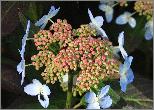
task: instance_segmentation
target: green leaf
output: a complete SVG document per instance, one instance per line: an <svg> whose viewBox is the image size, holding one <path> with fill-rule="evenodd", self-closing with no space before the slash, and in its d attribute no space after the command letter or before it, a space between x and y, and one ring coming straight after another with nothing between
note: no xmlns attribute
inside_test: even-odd
<svg viewBox="0 0 154 110"><path fill-rule="evenodd" d="M23 15L25 14L23 14L20 12L18 13L20 21L24 29L25 30L26 30L27 24L28 19ZM34 37L32 36L40 30L38 26L37 28L31 21L30 31L29 36L32 37Z"/></svg>
<svg viewBox="0 0 154 110"><path fill-rule="evenodd" d="M29 2L29 6L27 12L25 14L33 21L37 21L38 17L37 11L37 7L35 2Z"/></svg>

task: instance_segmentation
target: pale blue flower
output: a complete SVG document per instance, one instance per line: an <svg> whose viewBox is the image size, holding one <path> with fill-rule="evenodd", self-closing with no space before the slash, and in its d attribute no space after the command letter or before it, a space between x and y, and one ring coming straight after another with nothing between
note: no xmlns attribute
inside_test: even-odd
<svg viewBox="0 0 154 110"><path fill-rule="evenodd" d="M147 40L151 40L153 37L153 20L149 20L145 25L145 39Z"/></svg>
<svg viewBox="0 0 154 110"><path fill-rule="evenodd" d="M112 21L113 15L113 11L114 13L113 7L105 4L100 4L99 7L99 9L103 11L104 12L105 12L106 21L109 23Z"/></svg>
<svg viewBox="0 0 154 110"><path fill-rule="evenodd" d="M123 58L125 59L128 55L123 46L124 46L124 31L123 31L119 34L118 39L119 46L115 46L113 52L114 54L118 56L117 53L120 51L122 55Z"/></svg>
<svg viewBox="0 0 154 110"><path fill-rule="evenodd" d="M89 92L85 94L85 99L87 104L88 102L87 109L98 109L103 108L104 109L109 108L112 104L112 100L109 95L106 94L108 93L110 86L108 85L104 86L106 87L102 87L101 91L99 92L97 96L96 95L94 92Z"/></svg>
<svg viewBox="0 0 154 110"><path fill-rule="evenodd" d="M98 35L102 35L100 36L108 38L105 32L101 27L103 24L104 19L103 18L102 16L97 16L94 18L90 10L88 8L88 12L91 22L90 23L91 27L96 29Z"/></svg>
<svg viewBox="0 0 154 110"><path fill-rule="evenodd" d="M27 26L26 32L22 40L22 48L23 49L19 50L20 54L22 60L21 61L17 66L17 70L19 74L22 73L21 86L23 84L25 75L25 62L24 55L26 43L27 38L29 33L30 25L30 21L29 19Z"/></svg>
<svg viewBox="0 0 154 110"><path fill-rule="evenodd" d="M52 23L52 21L50 19L56 15L60 9L60 7L57 9L56 10L54 6L51 6L51 8L48 14L49 15L44 15L40 20L35 23L35 26L41 26L41 30L42 28L43 30L48 22L49 19Z"/></svg>
<svg viewBox="0 0 154 110"><path fill-rule="evenodd" d="M116 24L123 25L128 23L133 29L136 25L136 21L132 16L132 14L128 12L124 12L124 13L117 17L116 20Z"/></svg>
<svg viewBox="0 0 154 110"><path fill-rule="evenodd" d="M127 85L131 83L131 81L132 83L134 79L134 75L132 69L130 68L133 58L132 56L128 56L130 57L126 57L123 65L122 63L119 68L120 78L120 82L121 90L124 92L126 92Z"/></svg>
<svg viewBox="0 0 154 110"><path fill-rule="evenodd" d="M49 100L48 95L50 95L51 92L48 86L44 84L44 85L41 84L39 80L35 79L34 80L33 78L32 83L29 84L24 87L24 92L25 92L29 95L34 96L38 96L38 99L41 105L45 108L47 108L49 104ZM43 101L40 97L40 95L42 95L44 99Z"/></svg>
<svg viewBox="0 0 154 110"><path fill-rule="evenodd" d="M100 0L100 3L103 4L107 5L112 6L114 5L114 1L106 0Z"/></svg>

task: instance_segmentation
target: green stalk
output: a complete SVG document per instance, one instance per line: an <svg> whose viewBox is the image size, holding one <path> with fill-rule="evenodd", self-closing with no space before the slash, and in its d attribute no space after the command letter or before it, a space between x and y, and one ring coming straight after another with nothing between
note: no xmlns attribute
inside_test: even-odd
<svg viewBox="0 0 154 110"><path fill-rule="evenodd" d="M70 109L71 108L72 96L73 96L72 93L73 79L73 73L71 72L69 73L68 74L68 89L67 94L66 105L66 109Z"/></svg>

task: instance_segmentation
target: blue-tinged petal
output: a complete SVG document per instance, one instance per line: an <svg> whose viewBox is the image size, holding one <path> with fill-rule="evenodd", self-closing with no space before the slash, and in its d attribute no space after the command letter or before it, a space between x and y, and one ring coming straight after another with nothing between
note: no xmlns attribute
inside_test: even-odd
<svg viewBox="0 0 154 110"><path fill-rule="evenodd" d="M123 58L126 59L127 56L128 58L128 55L124 48L123 47L119 47L121 53Z"/></svg>
<svg viewBox="0 0 154 110"><path fill-rule="evenodd" d="M29 33L30 25L30 20L28 20L27 28L26 29L26 33L28 34Z"/></svg>
<svg viewBox="0 0 154 110"><path fill-rule="evenodd" d="M98 96L99 99L103 97L108 93L110 86L108 85L104 86L106 87L102 87L102 88L99 95Z"/></svg>
<svg viewBox="0 0 154 110"><path fill-rule="evenodd" d="M38 84L31 83L27 85L24 87L24 93L25 91L28 95L35 96L39 94L40 94L40 85Z"/></svg>
<svg viewBox="0 0 154 110"><path fill-rule="evenodd" d="M114 5L114 2L116 1L112 1L108 0L110 1L106 0L100 0L101 5L102 4L105 4L110 6Z"/></svg>
<svg viewBox="0 0 154 110"><path fill-rule="evenodd" d="M129 25L133 28L135 28L136 24L136 20L132 17L130 17L128 21Z"/></svg>
<svg viewBox="0 0 154 110"><path fill-rule="evenodd" d="M102 35L100 36L108 38L107 34L105 32L102 28L98 28L97 26L96 30L98 35Z"/></svg>
<svg viewBox="0 0 154 110"><path fill-rule="evenodd" d="M127 18L126 14L123 14L119 16L116 18L116 24L122 25L127 23L128 22L128 18Z"/></svg>
<svg viewBox="0 0 154 110"><path fill-rule="evenodd" d="M107 9L107 5L105 4L100 4L99 7L99 9L105 12L106 12Z"/></svg>
<svg viewBox="0 0 154 110"><path fill-rule="evenodd" d="M48 14L52 14L52 13L55 9L54 5L53 7L52 5L51 7Z"/></svg>
<svg viewBox="0 0 154 110"><path fill-rule="evenodd" d="M47 85L43 85L42 88L42 94L45 95L50 95L51 92L48 86Z"/></svg>
<svg viewBox="0 0 154 110"><path fill-rule="evenodd" d="M47 23L48 16L46 15L44 15L40 20L35 23L35 26L40 26L43 25L46 21Z"/></svg>
<svg viewBox="0 0 154 110"><path fill-rule="evenodd" d="M17 66L17 70L19 74L23 72L25 64L25 60L21 60L21 61Z"/></svg>
<svg viewBox="0 0 154 110"><path fill-rule="evenodd" d="M88 9L88 13L91 21L93 21L94 18L90 10L91 9Z"/></svg>
<svg viewBox="0 0 154 110"><path fill-rule="evenodd" d="M48 20L45 22L44 23L41 27L41 29L44 29L46 25L48 22Z"/></svg>
<svg viewBox="0 0 154 110"><path fill-rule="evenodd" d="M124 31L123 31L119 34L118 39L119 46L122 46L123 48L124 42Z"/></svg>
<svg viewBox="0 0 154 110"><path fill-rule="evenodd" d="M59 6L59 8L55 10L51 9L48 14L48 18L52 18L53 17L59 12L60 8Z"/></svg>
<svg viewBox="0 0 154 110"><path fill-rule="evenodd" d="M87 103L92 103L96 102L96 94L93 92L89 92L85 94L85 99Z"/></svg>
<svg viewBox="0 0 154 110"><path fill-rule="evenodd" d="M108 23L110 23L112 21L113 15L113 10L110 6L108 10L105 14L105 16Z"/></svg>
<svg viewBox="0 0 154 110"><path fill-rule="evenodd" d="M22 74L21 85L23 84L25 76L25 65L24 68L22 72Z"/></svg>
<svg viewBox="0 0 154 110"><path fill-rule="evenodd" d="M107 97L104 97L99 100L99 104L101 108L105 109L111 107L112 103L112 98L111 100L110 96L105 96Z"/></svg>
<svg viewBox="0 0 154 110"><path fill-rule="evenodd" d="M133 82L134 78L134 75L132 69L130 68L127 72L126 76L127 78L128 83L129 83Z"/></svg>
<svg viewBox="0 0 154 110"><path fill-rule="evenodd" d="M120 82L121 90L124 92L126 92L126 90L128 82L126 76L127 75L124 75L120 77Z"/></svg>
<svg viewBox="0 0 154 110"><path fill-rule="evenodd" d="M88 104L86 109L100 109L99 103L97 102L93 103Z"/></svg>
<svg viewBox="0 0 154 110"><path fill-rule="evenodd" d="M49 99L47 95L43 95L44 99L43 101L40 97L40 95L38 95L38 99L41 105L45 108L47 108L49 104Z"/></svg>
<svg viewBox="0 0 154 110"><path fill-rule="evenodd" d="M95 20L97 24L95 24L99 27L101 27L103 24L104 20L102 16L97 16L93 19Z"/></svg>
<svg viewBox="0 0 154 110"><path fill-rule="evenodd" d="M153 32L151 32L151 31L147 29L144 36L146 40L151 40L153 37Z"/></svg>

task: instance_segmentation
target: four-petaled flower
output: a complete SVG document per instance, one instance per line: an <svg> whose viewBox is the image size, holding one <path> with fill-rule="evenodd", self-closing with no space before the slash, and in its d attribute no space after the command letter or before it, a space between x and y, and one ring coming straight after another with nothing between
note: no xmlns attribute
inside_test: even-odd
<svg viewBox="0 0 154 110"><path fill-rule="evenodd" d="M33 83L31 83L24 87L24 92L25 92L29 95L34 96L38 95L38 99L41 105L45 108L47 108L49 104L49 100L48 95L50 95L51 91L50 93L50 90L48 86L44 84L44 85L41 84L39 80L35 79L32 80ZM43 95L44 99L43 101L40 97L40 95Z"/></svg>
<svg viewBox="0 0 154 110"><path fill-rule="evenodd" d="M145 39L147 40L151 40L153 37L153 20L149 20L145 25Z"/></svg>
<svg viewBox="0 0 154 110"><path fill-rule="evenodd" d="M116 20L116 24L117 24L121 25L129 23L129 24L133 29L136 25L136 21L132 16L132 14L128 12L124 12L124 13L117 17Z"/></svg>
<svg viewBox="0 0 154 110"><path fill-rule="evenodd" d="M56 15L60 9L60 7L57 9L56 10L54 6L51 6L51 8L48 14L49 15L44 15L40 20L35 23L35 26L41 26L41 30L42 28L43 30L48 22L49 19L52 23L52 21L50 19Z"/></svg>
<svg viewBox="0 0 154 110"><path fill-rule="evenodd" d="M114 11L112 6L111 6L104 4L100 4L99 7L99 9L105 12L106 21L109 23L112 21L113 15L113 11Z"/></svg>
<svg viewBox="0 0 154 110"><path fill-rule="evenodd" d="M101 37L105 37L108 38L105 32L101 27L103 24L104 19L103 18L102 16L97 16L94 18L90 10L88 8L88 12L91 22L90 23L91 27L95 28L97 32L97 34L103 36Z"/></svg>
<svg viewBox="0 0 154 110"><path fill-rule="evenodd" d="M22 73L21 86L23 84L25 75L25 62L24 55L26 43L27 38L29 33L30 25L30 21L28 21L26 32L26 33L23 38L22 41L22 48L23 49L19 50L21 58L22 58L21 62L17 65L17 70L19 74Z"/></svg>
<svg viewBox="0 0 154 110"><path fill-rule="evenodd" d="M131 83L132 81L133 83L134 77L133 72L131 68L130 68L133 58L132 56L128 56L130 57L126 57L123 65L122 63L119 68L120 79L120 83L121 89L123 92L126 92L127 85Z"/></svg>
<svg viewBox="0 0 154 110"><path fill-rule="evenodd" d="M85 94L85 99L88 104L87 109L97 109L104 108L102 109L109 108L112 104L112 100L109 95L105 95L108 93L110 86L108 85L107 84L104 88L103 86L100 92L96 97L96 94L93 92L89 92Z"/></svg>

